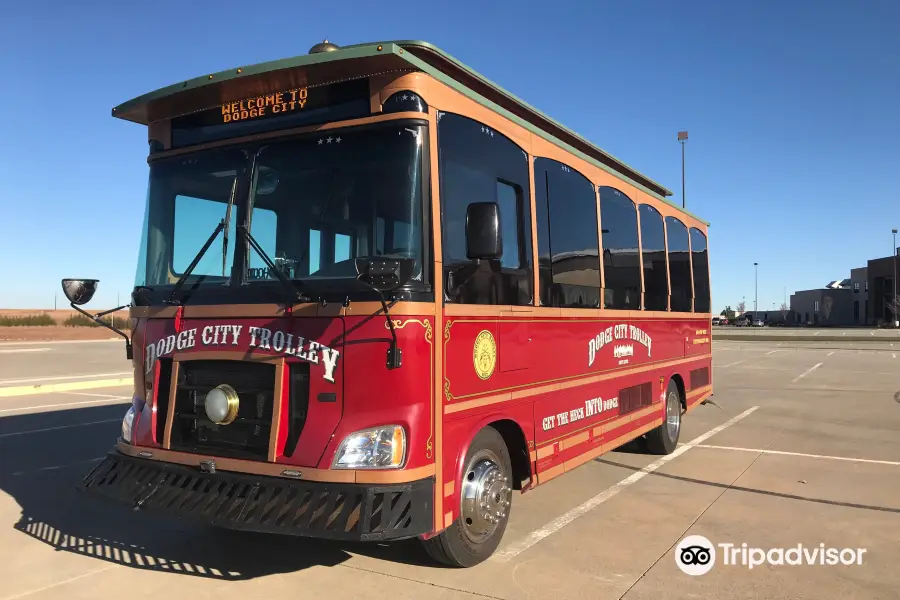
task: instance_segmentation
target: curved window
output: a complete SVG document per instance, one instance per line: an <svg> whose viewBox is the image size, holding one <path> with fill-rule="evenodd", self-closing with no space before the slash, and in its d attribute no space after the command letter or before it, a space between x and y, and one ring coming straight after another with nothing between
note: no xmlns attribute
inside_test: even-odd
<svg viewBox="0 0 900 600"><path fill-rule="evenodd" d="M605 283L604 296L604 308L640 310L641 302L641 274L640 270L637 216L635 205L625 194L615 188L603 186L599 188L600 197L601 231Z"/></svg>
<svg viewBox="0 0 900 600"><path fill-rule="evenodd" d="M584 308L600 308L600 286L601 288L596 193L592 183L577 171L560 162L545 158L534 158L534 166L540 293L541 304L545 306Z"/></svg>
<svg viewBox="0 0 900 600"><path fill-rule="evenodd" d="M690 312L692 308L692 283L689 238L686 226L677 218L669 216L665 218L666 226L670 285L671 289L670 304L671 311L682 312Z"/></svg>
<svg viewBox="0 0 900 600"><path fill-rule="evenodd" d="M525 152L507 137L476 121L453 113L438 113L438 140L445 303L531 305L533 290L528 158ZM477 202L494 202L498 203L503 247L501 259L476 262L468 259L466 245L466 217L468 205Z"/></svg>
<svg viewBox="0 0 900 600"><path fill-rule="evenodd" d="M710 295L710 287L707 242L706 236L697 228L691 228L690 235L694 289L694 312L703 313L709 313L711 304Z"/></svg>
<svg viewBox="0 0 900 600"><path fill-rule="evenodd" d="M668 277L666 265L666 256L665 233L661 214L653 206L642 203L639 207L640 217L641 247L644 281L644 310L664 311L668 309Z"/></svg>

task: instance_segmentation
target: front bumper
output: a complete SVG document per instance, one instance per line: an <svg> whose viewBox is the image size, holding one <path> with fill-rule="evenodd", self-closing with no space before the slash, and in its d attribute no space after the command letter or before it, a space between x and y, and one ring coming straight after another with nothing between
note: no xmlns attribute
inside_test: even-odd
<svg viewBox="0 0 900 600"><path fill-rule="evenodd" d="M113 451L81 482L79 489L124 503L136 509L201 520L214 525L235 529L342 540L371 541L410 538L432 531L433 480L429 478L408 483L378 486L361 484L315 482L221 471L206 473L190 467L129 456Z"/></svg>

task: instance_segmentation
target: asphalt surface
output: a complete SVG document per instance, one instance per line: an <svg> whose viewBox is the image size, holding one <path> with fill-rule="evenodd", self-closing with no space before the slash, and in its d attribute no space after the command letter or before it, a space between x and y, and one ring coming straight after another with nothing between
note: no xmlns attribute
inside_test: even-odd
<svg viewBox="0 0 900 600"><path fill-rule="evenodd" d="M677 453L662 459L622 447L514 500L511 521L498 554L488 562L468 570L443 569L430 564L413 541L390 544L347 544L229 531L138 513L76 493L74 486L112 446L131 386L57 391L73 382L116 380L110 374L130 372L120 343L0 345L0 416L0 599L111 599L300 597L305 598L588 598L592 599L757 598L898 598L900 550L900 403L893 397L900 389L900 359L890 350L780 346L776 343L715 341L714 350L715 406L700 407L685 418ZM701 576L689 576L677 568L674 549L686 535L703 535L713 542L760 548L863 548L862 565L763 565L752 568L725 564L720 545L713 569ZM50 383L56 391L28 388ZM11 352L39 346L47 351Z"/></svg>

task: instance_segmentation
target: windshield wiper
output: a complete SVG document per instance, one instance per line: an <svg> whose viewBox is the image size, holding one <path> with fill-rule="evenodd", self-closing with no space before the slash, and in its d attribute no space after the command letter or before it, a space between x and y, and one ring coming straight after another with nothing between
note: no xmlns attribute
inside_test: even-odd
<svg viewBox="0 0 900 600"><path fill-rule="evenodd" d="M187 279L208 250L212 243L225 226L225 219L222 219L216 227L208 239L176 283L170 295L164 302L166 304L180 305L181 301L177 297L180 291Z"/></svg>
<svg viewBox="0 0 900 600"><path fill-rule="evenodd" d="M268 255L258 243L245 225L238 225L238 232L239 236L243 236L262 259L271 272L275 275L280 282L287 293L289 298L293 302L310 302L312 299L304 295L284 273L276 266Z"/></svg>
<svg viewBox="0 0 900 600"><path fill-rule="evenodd" d="M237 180L234 178L232 190L226 209L223 230L222 265L222 276L225 276L226 265L229 237L229 228L236 190Z"/></svg>

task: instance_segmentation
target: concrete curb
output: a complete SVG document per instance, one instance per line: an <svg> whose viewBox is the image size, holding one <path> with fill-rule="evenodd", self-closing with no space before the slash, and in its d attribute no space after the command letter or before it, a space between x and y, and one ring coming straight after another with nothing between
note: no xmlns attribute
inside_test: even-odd
<svg viewBox="0 0 900 600"><path fill-rule="evenodd" d="M900 337L878 337L869 335L865 336L859 336L807 335L789 336L785 335L763 334L739 335L741 334L718 334L714 333L712 337L713 341L723 340L732 341L746 341L751 342L755 341L798 342L854 342L877 343L889 344L890 343L900 343Z"/></svg>

